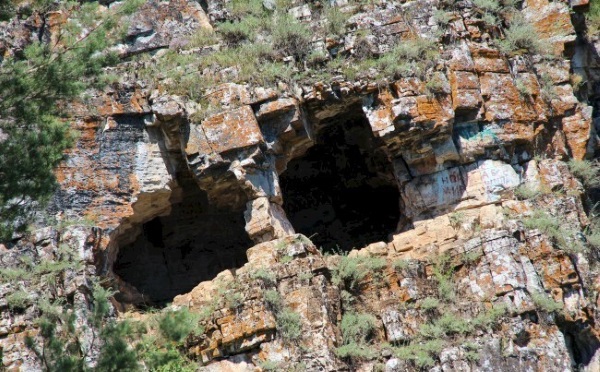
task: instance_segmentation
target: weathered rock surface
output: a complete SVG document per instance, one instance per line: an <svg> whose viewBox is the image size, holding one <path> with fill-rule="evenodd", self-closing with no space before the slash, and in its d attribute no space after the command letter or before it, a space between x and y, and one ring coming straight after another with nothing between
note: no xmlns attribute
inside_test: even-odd
<svg viewBox="0 0 600 372"><path fill-rule="evenodd" d="M385 82L339 80L277 89L232 83L216 86L207 99L215 109L199 122L193 115L197 103L151 86L134 75L138 62L122 63L123 80L107 89L91 93L89 105L73 104L73 128L81 135L56 173L60 188L32 236L0 246L0 267L13 267L19 255L50 256L61 244L78 253L86 268L63 279L64 295L74 296L85 290L84 275L107 277L118 291L114 303L116 310L135 309L136 305L168 302L210 314L201 322L205 332L186 341L187 350L205 371L263 371L268 361L285 371L302 365L307 371L419 370L414 363L389 350L418 340L422 324L433 324L444 311L458 319L473 319L503 305L507 311L494 326L448 336L428 371L596 371L600 362L600 336L597 321L600 299L597 255L568 250L543 231L527 228L522 221L542 209L584 236L590 209L583 187L566 166L567 159L593 159L598 153L596 100L599 40L586 39L568 12L584 10L585 1L524 1L522 12L556 53L555 58L504 54L490 40L489 31L470 2L459 2L448 27L438 32L434 14L441 2L416 0L408 2L380 2L356 12L349 20L348 36L338 41L315 38L313 45L336 45L334 50L353 52L356 29L370 29L376 48L383 52L411 30L429 38L442 34L434 74L441 83L435 95L427 92L427 81L414 77ZM181 0L172 3L148 1L132 19L121 53L128 56L169 48L181 49L193 31L229 17L225 1L209 0L204 8L197 2ZM0 347L7 370L35 371L42 368L24 344L25 335L36 331L33 311L13 315L4 299L23 282L0 285ZM378 355L358 360L341 357L337 348L343 345L342 318L349 313L369 313L377 319L370 340ZM352 289L339 284L340 257L323 255L312 241L335 245L332 236L348 243L349 257L361 260L378 259L381 265L357 279ZM40 25L34 17L0 24L0 53L7 56L19 51ZM265 298L268 290L282 298L280 306L299 315L301 334L293 342L285 338L275 309ZM447 256L453 299L428 310L425 302L440 292L438 258ZM323 21L310 5L299 2L289 13L307 23ZM72 227L59 231L46 225L53 219L64 224L85 220L93 227ZM533 200L519 200L514 191L523 184L540 192ZM562 306L555 314L539 307L540 294ZM574 71L585 77L586 85L576 94L569 75ZM391 227L379 218L391 208L397 212ZM394 190L387 199L373 194L391 185ZM314 185L292 177L283 183L287 172L302 175ZM361 236L385 236L365 244ZM370 215L352 205L367 205ZM344 9L356 6L336 1ZM404 10L414 17L398 16Z"/></svg>

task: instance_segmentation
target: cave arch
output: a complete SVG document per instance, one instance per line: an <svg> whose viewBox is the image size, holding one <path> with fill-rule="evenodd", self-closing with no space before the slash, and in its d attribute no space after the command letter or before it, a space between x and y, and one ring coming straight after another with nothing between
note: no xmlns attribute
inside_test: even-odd
<svg viewBox="0 0 600 372"><path fill-rule="evenodd" d="M387 240L388 235L395 232L400 218L400 194L393 173L392 165L381 145L373 135L368 120L359 107L348 114L338 115L322 125L316 132L315 144L304 155L289 162L286 169L280 176L280 182L283 198L283 208L296 231L308 236L319 246L328 251L348 251L354 248L360 248L374 242Z"/></svg>
<svg viewBox="0 0 600 372"><path fill-rule="evenodd" d="M212 206L206 194L192 181L180 183L180 196L172 201L169 214L154 217L125 231L117 240L118 244L118 252L111 269L121 280L135 288L136 295L123 293L117 294L117 300L144 306L161 306L171 301L177 295L189 292L200 282L213 279L220 271L242 267L247 261L246 250L253 245L244 228L243 205L230 208Z"/></svg>

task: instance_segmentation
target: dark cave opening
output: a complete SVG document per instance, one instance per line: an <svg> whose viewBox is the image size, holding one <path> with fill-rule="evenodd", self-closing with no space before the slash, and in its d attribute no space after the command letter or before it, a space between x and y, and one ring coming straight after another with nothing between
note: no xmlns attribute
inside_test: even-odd
<svg viewBox="0 0 600 372"><path fill-rule="evenodd" d="M284 200L283 207L295 230L307 236L326 251L349 250L363 247L374 242L387 240L389 234L395 232L400 217L399 194L397 184L393 176L392 166L386 154L378 147L368 122L364 115L346 116L342 119L336 118L317 132L315 145L308 150L305 155L289 162L286 170L280 176L280 183Z"/></svg>
<svg viewBox="0 0 600 372"><path fill-rule="evenodd" d="M129 238L129 242L120 246L113 268L113 272L143 295L143 299L134 301L136 305L161 306L171 301L177 295L189 292L200 282L213 279L219 272L227 269L238 268L247 262L246 250L253 245L244 228L243 209L224 210L212 207L203 191L194 185L184 187L181 201L171 204L171 211L168 215L155 217L125 234L137 234L137 237L127 236L122 239Z"/></svg>

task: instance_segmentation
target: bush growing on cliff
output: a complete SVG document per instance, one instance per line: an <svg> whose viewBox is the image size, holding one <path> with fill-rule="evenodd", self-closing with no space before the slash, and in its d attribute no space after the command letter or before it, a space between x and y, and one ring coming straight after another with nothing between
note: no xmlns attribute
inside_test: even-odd
<svg viewBox="0 0 600 372"><path fill-rule="evenodd" d="M591 188L600 186L600 166L598 162L591 161L587 160L579 160L571 159L568 163L569 168L572 173L582 182L585 187Z"/></svg>
<svg viewBox="0 0 600 372"><path fill-rule="evenodd" d="M187 308L184 307L178 310L171 310L164 313L159 317L158 322L159 329L163 336L167 339L174 342L180 342L187 337L194 331L198 330L199 317L195 314L191 313Z"/></svg>
<svg viewBox="0 0 600 372"><path fill-rule="evenodd" d="M539 36L534 26L523 17L517 14L512 17L508 28L505 31L505 38L499 42L499 47L501 51L507 54L511 54L523 51L531 53L539 53L544 52Z"/></svg>
<svg viewBox="0 0 600 372"><path fill-rule="evenodd" d="M298 340L301 336L302 332L302 325L300 315L287 307L276 314L276 323L277 329L280 334L284 340L289 341L294 341Z"/></svg>
<svg viewBox="0 0 600 372"><path fill-rule="evenodd" d="M333 275L332 282L337 285L342 285L350 290L356 290L361 280L362 280L369 274L376 276L387 266L386 262L384 258L362 256L354 257L349 257L344 255L340 257L338 264L333 271Z"/></svg>
<svg viewBox="0 0 600 372"><path fill-rule="evenodd" d="M600 2L595 0L590 1L589 9L586 15L587 32L588 36L596 36L600 30Z"/></svg>
<svg viewBox="0 0 600 372"><path fill-rule="evenodd" d="M375 317L369 314L353 313L346 313L342 318L340 327L342 334L342 345L336 349L336 354L342 358L365 359L372 359L376 354L369 343L369 339L373 336L376 329L376 321Z"/></svg>
<svg viewBox="0 0 600 372"><path fill-rule="evenodd" d="M532 292L531 296L534 303L539 310L549 313L555 313L563 309L563 304L554 300L546 294L541 292L533 293Z"/></svg>
<svg viewBox="0 0 600 372"><path fill-rule="evenodd" d="M274 47L283 53L287 56L294 56L299 61L309 54L310 41L312 36L310 30L304 25L288 14L278 16L274 23L272 33Z"/></svg>

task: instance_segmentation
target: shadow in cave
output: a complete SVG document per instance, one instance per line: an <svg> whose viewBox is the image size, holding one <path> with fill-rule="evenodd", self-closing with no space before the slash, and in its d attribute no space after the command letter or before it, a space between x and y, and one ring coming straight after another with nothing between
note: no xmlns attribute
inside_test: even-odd
<svg viewBox="0 0 600 372"><path fill-rule="evenodd" d="M395 232L400 216L398 187L393 175L392 165L383 151L378 148L365 115L335 117L331 124L324 126L317 134L317 144L310 148L305 155L289 162L286 171L279 176L284 201L283 208L296 231L308 236L319 246L328 251L342 250L348 251L354 248L360 248L377 241L387 240L389 234Z"/></svg>
<svg viewBox="0 0 600 372"><path fill-rule="evenodd" d="M136 288L143 296L144 305L161 306L171 301L177 295L189 292L200 282L213 279L222 270L241 267L247 261L246 250L253 245L244 228L243 210L222 210L210 206L206 194L195 185L188 184L183 186L181 201L173 204L169 215L156 217L136 227L135 231L129 231L124 234L133 234L137 231L138 235L133 242L121 246L112 269L119 277Z"/></svg>

